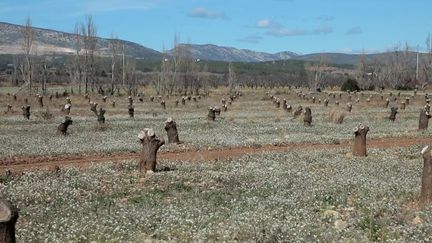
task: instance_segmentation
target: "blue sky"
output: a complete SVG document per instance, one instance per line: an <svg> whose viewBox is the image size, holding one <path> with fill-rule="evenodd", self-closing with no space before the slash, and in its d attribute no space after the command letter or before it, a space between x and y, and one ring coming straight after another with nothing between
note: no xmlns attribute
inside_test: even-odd
<svg viewBox="0 0 432 243"><path fill-rule="evenodd" d="M167 50L172 47L174 35L178 34L181 42L222 45L267 52L291 51L303 54L318 52L338 52L353 53L386 51L398 46L402 47L407 43L415 49L425 50L428 33L432 31L432 0L426 0L220 0L0 0L0 21L18 24L24 23L25 17L29 15L34 26L72 32L76 22L85 21L85 16L91 14L98 29L98 35L102 37L110 37L114 32L119 38L129 40L160 51L164 45Z"/></svg>

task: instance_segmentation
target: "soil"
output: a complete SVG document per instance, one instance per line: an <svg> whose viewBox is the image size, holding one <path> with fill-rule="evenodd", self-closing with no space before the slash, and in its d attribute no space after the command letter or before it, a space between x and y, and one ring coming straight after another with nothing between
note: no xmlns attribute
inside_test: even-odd
<svg viewBox="0 0 432 243"><path fill-rule="evenodd" d="M0 159L0 173L8 170L15 174L34 170L55 170L60 167L71 166L75 166L81 168L85 168L93 163L116 162L138 159L139 154L132 152L127 153L105 154L60 155L56 156L17 156L10 158L6 158ZM158 153L158 160L164 160L187 161L195 162L208 161L215 161L239 157L248 154L255 154L269 151L286 152L291 150L308 149L326 149L343 148L351 146L351 141L344 141L338 144L316 144L312 143L294 144L260 145L262 146L224 148L212 150L179 151L175 152L162 152ZM432 144L432 138L428 137L419 137L417 138L393 138L369 139L367 142L367 148L382 148L405 147L419 145Z"/></svg>

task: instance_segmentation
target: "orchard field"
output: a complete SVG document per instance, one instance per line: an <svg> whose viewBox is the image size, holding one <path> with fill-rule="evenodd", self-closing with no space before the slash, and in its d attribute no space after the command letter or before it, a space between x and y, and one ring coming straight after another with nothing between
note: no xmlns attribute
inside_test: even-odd
<svg viewBox="0 0 432 243"><path fill-rule="evenodd" d="M10 90L0 93L0 103L3 110L0 119L0 143L1 195L16 204L21 211L16 227L18 241L23 242L91 242L214 241L269 242L324 241L361 242L374 241L417 242L432 241L432 208L419 202L423 162L421 151L424 146L432 144L430 129L419 130L419 114L426 104L426 91L394 91L349 93L331 90L315 93L299 89L241 89L231 104L229 89L219 88L206 95L187 97L183 106L181 96L160 97L146 89L141 97L133 97L134 118L128 117L128 96L107 96L105 103L102 95L70 95L71 107L69 115L73 121L66 136L59 134L56 127L65 119L66 96L44 96L42 108L35 96L18 96L15 100ZM176 121L181 144L164 144L159 151L157 168L155 174L147 174L137 169L141 148L137 135L145 128L152 128L158 137L167 140L163 122L169 117ZM360 123L369 126L366 157L352 156L353 131ZM102 127L90 109L89 100L106 110L105 123ZM293 113L299 106L311 108L312 126L305 126L303 112L295 119ZM213 122L207 119L209 106L218 106L222 111ZM23 118L21 107L26 97L31 108L30 120ZM389 121L390 107L399 107L395 121ZM335 123L330 113L344 119L340 124ZM226 112L221 102L223 98L226 102ZM164 110L160 103L163 99L166 105ZM353 106L350 112L347 108L348 102ZM293 110L286 108L283 99Z"/></svg>

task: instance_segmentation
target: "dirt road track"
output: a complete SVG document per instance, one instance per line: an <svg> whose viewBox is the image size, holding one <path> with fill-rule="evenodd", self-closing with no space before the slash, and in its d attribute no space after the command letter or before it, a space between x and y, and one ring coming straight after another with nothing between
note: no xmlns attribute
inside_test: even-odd
<svg viewBox="0 0 432 243"><path fill-rule="evenodd" d="M138 153L120 153L108 155L71 155L49 156L21 156L10 158L0 159L0 172L8 170L16 173L33 170L51 170L58 167L67 166L88 167L91 163L118 162L126 160L137 159ZM326 148L330 149L347 147L350 146L350 141L344 141L339 144L314 144L310 143L296 144L270 145L264 145L256 147L237 147L212 150L192 151L166 152L162 152L158 154L158 159L173 160L180 160L197 162L198 161L215 161L229 158L233 158L248 154L254 154L269 151L283 152L298 149L321 149ZM421 145L432 144L432 137L426 137L422 138L392 138L372 139L368 140L367 144L368 148L382 148L405 147L416 145Z"/></svg>

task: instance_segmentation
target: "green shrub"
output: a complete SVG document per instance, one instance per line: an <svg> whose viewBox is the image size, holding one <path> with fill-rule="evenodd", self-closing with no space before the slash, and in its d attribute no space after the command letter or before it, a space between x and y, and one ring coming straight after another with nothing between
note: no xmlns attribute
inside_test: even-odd
<svg viewBox="0 0 432 243"><path fill-rule="evenodd" d="M360 91L360 89L356 80L352 79L348 79L342 84L341 89L341 91L351 91L349 92L356 91Z"/></svg>

